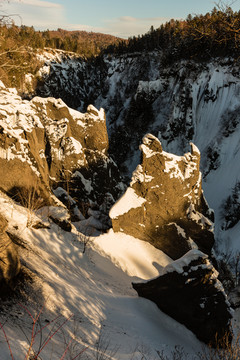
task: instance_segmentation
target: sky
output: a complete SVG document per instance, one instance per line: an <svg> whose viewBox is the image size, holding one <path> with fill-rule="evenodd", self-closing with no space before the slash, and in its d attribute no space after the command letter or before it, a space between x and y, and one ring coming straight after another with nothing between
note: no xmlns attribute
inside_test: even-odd
<svg viewBox="0 0 240 360"><path fill-rule="evenodd" d="M70 30L82 30L100 32L126 38L143 34L147 32L151 26L158 28L159 26L172 18L177 19L185 19L188 14L204 14L212 9L220 1L208 0L106 0L9 0L0 0L0 13L13 15L13 19L17 25L22 25L33 26L37 30L53 30L59 28ZM231 5L232 9L236 11L240 10L240 0L233 1L227 0L224 4Z"/></svg>

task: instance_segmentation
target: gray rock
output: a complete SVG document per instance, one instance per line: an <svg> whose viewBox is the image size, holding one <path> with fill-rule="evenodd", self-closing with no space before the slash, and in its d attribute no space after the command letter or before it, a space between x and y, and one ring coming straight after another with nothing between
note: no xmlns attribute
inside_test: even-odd
<svg viewBox="0 0 240 360"><path fill-rule="evenodd" d="M225 293L221 284L217 278L218 274L206 255L197 250L191 250L184 256L165 267L162 275L155 279L142 283L133 283L133 287L137 291L139 295L155 302L160 309L190 329L202 341L215 347L219 341L224 346L226 340L231 341L231 309Z"/></svg>

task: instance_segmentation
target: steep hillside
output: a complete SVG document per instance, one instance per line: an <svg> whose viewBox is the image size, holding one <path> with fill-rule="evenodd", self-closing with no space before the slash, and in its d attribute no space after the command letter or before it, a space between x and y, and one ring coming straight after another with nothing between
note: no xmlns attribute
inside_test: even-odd
<svg viewBox="0 0 240 360"><path fill-rule="evenodd" d="M9 87L16 87L22 90L24 75L28 72L32 72L35 76L41 64L36 58L36 53L41 49L47 48L53 50L61 50L66 52L70 56L89 58L97 56L102 50L110 45L121 42L125 43L127 41L114 36L98 33L82 31L70 31L59 29L56 31L35 31L33 27L21 26L15 26L11 15L1 13L0 24L0 76L2 81Z"/></svg>
<svg viewBox="0 0 240 360"><path fill-rule="evenodd" d="M0 192L0 200L1 212L8 221L8 231L18 245L22 264L22 275L15 284L14 292L10 292L8 299L1 299L0 323L3 327L13 354L13 359L25 360L29 348L33 358L41 350L38 358L56 360L61 358L66 350L66 358L73 360L80 352L80 359L94 359L98 358L111 359L139 359L145 356L149 359L155 359L160 353L163 359L181 354L182 358L191 360L205 347L189 330L159 310L153 302L138 297L130 282L142 281L159 275L172 260L163 253L145 242L126 235L110 232L99 237L88 237L87 250L83 253L85 237L74 228L70 232L66 232L53 222L49 216L38 214L38 219L45 223L45 228L35 228L27 226L28 210L20 206ZM6 360L10 358L9 346L0 328L0 341L1 359ZM33 320L39 316L34 329ZM31 341L34 337L34 342L31 347Z"/></svg>

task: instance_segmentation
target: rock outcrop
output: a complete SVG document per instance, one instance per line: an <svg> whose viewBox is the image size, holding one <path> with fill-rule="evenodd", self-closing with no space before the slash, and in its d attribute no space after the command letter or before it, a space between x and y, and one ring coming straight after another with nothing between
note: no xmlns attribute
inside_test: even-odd
<svg viewBox="0 0 240 360"><path fill-rule="evenodd" d="M19 273L20 269L20 262L17 251L12 241L9 237L6 232L7 226L7 221L0 213L0 287L3 282L8 283Z"/></svg>
<svg viewBox="0 0 240 360"><path fill-rule="evenodd" d="M155 302L160 309L193 331L200 340L215 346L217 342L224 346L224 341L231 340L231 309L225 293L221 284L217 278L218 274L209 261L207 256L198 250L191 250L181 258L168 265L163 269L163 273L157 278L144 283L133 283L133 287L137 291L139 295Z"/></svg>
<svg viewBox="0 0 240 360"><path fill-rule="evenodd" d="M79 204L86 202L96 202L102 205L106 193L111 193L113 200L118 196L121 189L118 184L120 178L115 164L112 159L108 157L108 138L104 109L99 111L92 105L88 106L87 112L83 114L67 107L61 99L35 97L30 101L21 99L14 89L6 89L1 83L0 90L0 186L2 190L14 195L26 189L35 188L38 196L43 198L43 204L54 204L54 197L50 189L61 186L74 198L78 199Z"/></svg>
<svg viewBox="0 0 240 360"><path fill-rule="evenodd" d="M148 134L143 139L143 143L140 147L142 154L142 164L138 166L133 174L130 186L125 193L113 207L110 211L110 216L112 220L113 228L115 232L123 231L125 233L149 242L157 248L163 251L174 260L182 256L191 249L197 248L205 253L210 254L214 241L212 217L212 215L204 198L201 185L201 174L199 170L200 154L196 146L191 143L191 153L187 153L182 157L167 153L163 151L160 141L152 135Z"/></svg>

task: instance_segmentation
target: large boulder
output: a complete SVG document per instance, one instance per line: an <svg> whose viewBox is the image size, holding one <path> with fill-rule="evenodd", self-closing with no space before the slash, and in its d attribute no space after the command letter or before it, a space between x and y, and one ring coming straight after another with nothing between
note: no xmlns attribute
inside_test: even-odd
<svg viewBox="0 0 240 360"><path fill-rule="evenodd" d="M160 309L193 331L200 340L206 343L209 343L214 346L219 345L224 346L224 343L231 340L231 317L232 319L231 309L225 293L221 284L217 278L218 274L208 259L208 256L197 250L191 250L181 258L166 266L160 276L155 279L142 283L133 283L133 287L137 291L139 295L155 302Z"/></svg>
<svg viewBox="0 0 240 360"><path fill-rule="evenodd" d="M20 269L20 262L18 254L14 244L7 234L6 231L8 223L6 219L0 214L0 287L3 282L8 283L19 273Z"/></svg>
<svg viewBox="0 0 240 360"><path fill-rule="evenodd" d="M199 169L200 158L200 154L196 146L191 143L191 153L187 153L183 156L177 156L163 151L160 141L155 136L148 134L143 139L143 143L140 147L142 154L142 162L134 171L130 185L125 193L114 206L110 209L110 216L112 220L113 230L117 232L121 231L135 237L149 242L154 246L164 252L173 259L177 259L193 248L197 248L205 253L210 254L214 241L212 215L204 197L201 184L202 180L201 173Z"/></svg>

